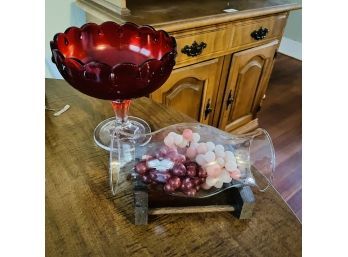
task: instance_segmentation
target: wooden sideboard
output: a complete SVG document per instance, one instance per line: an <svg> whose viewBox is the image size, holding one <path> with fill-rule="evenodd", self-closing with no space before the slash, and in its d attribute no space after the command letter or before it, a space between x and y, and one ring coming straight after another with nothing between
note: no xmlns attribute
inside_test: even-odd
<svg viewBox="0 0 348 257"><path fill-rule="evenodd" d="M166 105L184 113L202 123L208 124L229 132L240 133L247 132L258 127L257 114L266 98L265 94L275 58L285 27L289 11L301 8L300 5L287 0L246 0L224 1L220 0L162 1L150 0L152 1L128 0L126 15L119 15L114 7L110 6L99 0L77 0L77 4L85 11L88 22L101 23L108 20L112 20L121 23L129 21L139 24L148 24L153 26L157 29L163 29L176 38L178 54L176 60L176 65L171 75L165 84L149 96L155 101ZM227 13L223 10L232 8L239 11Z"/></svg>

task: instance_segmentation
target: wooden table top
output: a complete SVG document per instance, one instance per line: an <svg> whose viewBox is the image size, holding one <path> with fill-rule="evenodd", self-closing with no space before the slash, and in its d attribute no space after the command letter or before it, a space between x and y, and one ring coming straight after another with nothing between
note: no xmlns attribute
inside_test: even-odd
<svg viewBox="0 0 348 257"><path fill-rule="evenodd" d="M93 140L93 131L99 122L114 115L109 101L98 100L79 93L62 80L46 79L46 106L59 109L68 103L72 107L65 113L57 117L53 116L53 112L46 111L46 206L46 256L53 256L201 256L251 256L270 257L301 256L301 237L302 225L276 191L272 188L265 193L261 193L254 190L256 201L253 218L249 220L239 220L229 213L182 214L155 216L149 220L150 224L146 226L133 226L133 201L131 188L116 196L111 195L108 182L108 153L96 146ZM143 118L148 121L153 130L179 122L192 121L189 117L161 105L157 104L146 98L135 99L131 108L131 114Z"/></svg>

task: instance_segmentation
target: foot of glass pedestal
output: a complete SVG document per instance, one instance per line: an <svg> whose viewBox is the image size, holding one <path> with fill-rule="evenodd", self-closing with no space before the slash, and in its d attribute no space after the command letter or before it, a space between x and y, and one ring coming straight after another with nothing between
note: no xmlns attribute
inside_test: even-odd
<svg viewBox="0 0 348 257"><path fill-rule="evenodd" d="M151 129L147 122L139 118L132 116L128 116L127 125L121 129L130 134L134 134L135 145L143 145L147 144L150 140L152 136L144 136L144 134L149 134L151 131ZM105 150L110 151L111 136L115 129L116 125L116 120L114 116L110 118L105 120L98 124L94 131L94 140L97 145Z"/></svg>

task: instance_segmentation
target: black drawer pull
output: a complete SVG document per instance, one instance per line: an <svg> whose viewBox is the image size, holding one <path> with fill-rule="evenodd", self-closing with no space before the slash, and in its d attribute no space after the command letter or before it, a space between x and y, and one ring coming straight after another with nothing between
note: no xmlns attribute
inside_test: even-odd
<svg viewBox="0 0 348 257"><path fill-rule="evenodd" d="M263 40L261 39L265 38L269 31L267 28L264 28L260 27L259 29L254 31L250 34L252 38L254 38L256 40Z"/></svg>
<svg viewBox="0 0 348 257"><path fill-rule="evenodd" d="M183 49L180 51L188 56L193 57L197 56L201 54L204 48L206 48L207 44L204 42L199 43L199 44L195 41L194 41L191 46L185 45Z"/></svg>

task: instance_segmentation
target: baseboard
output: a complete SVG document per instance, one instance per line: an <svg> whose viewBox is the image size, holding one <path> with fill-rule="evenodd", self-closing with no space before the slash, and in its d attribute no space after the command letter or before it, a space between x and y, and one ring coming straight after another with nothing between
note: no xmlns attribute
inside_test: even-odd
<svg viewBox="0 0 348 257"><path fill-rule="evenodd" d="M278 51L280 51L279 52L292 57L299 60L302 60L302 43L285 37L283 37Z"/></svg>

